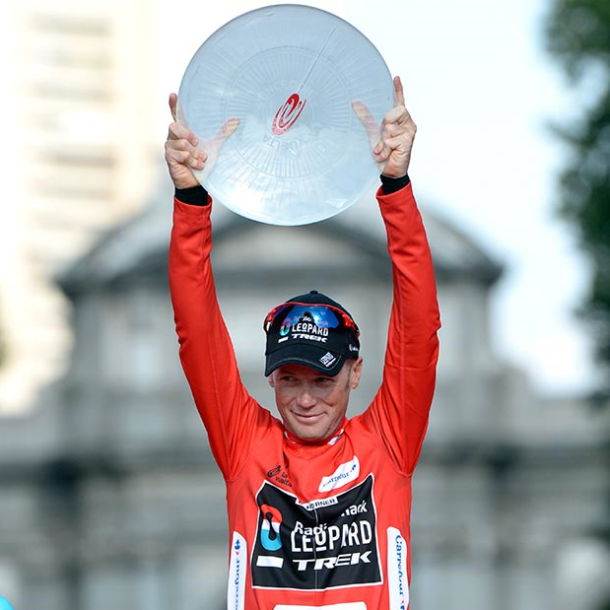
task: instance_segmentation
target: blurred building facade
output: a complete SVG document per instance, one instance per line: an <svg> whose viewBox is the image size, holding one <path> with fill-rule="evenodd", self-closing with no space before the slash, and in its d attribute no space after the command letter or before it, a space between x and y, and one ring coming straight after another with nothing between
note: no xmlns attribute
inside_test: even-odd
<svg viewBox="0 0 610 610"><path fill-rule="evenodd" d="M38 388L65 371L72 337L65 323L67 304L51 278L90 246L94 238L138 209L157 168L152 106L141 102L154 96L154 67L147 59L153 46L152 10L144 0L93 2L27 0L3 2L0 7L0 71L4 93L0 106L4 112L5 147L2 158L6 202L0 208L0 337L3 359L0 371L0 413L29 408Z"/></svg>
<svg viewBox="0 0 610 610"><path fill-rule="evenodd" d="M34 413L0 420L0 591L13 598L17 607L51 610L101 610L110 607L140 610L224 608L227 571L224 489L179 365L167 281L167 252L171 215L171 191L165 187L138 217L112 231L62 276L61 287L72 304L75 344L71 367L64 378L44 392ZM435 263L443 321L438 385L429 432L414 482L412 607L442 610L450 605L457 610L537 610L574 599L574 609L601 610L610 597L607 579L593 579L582 570L589 560L598 569L610 569L610 556L591 534L608 526L607 418L583 404L566 401L541 401L531 394L524 376L495 359L488 332L489 297L501 270L466 237L436 217L425 215ZM263 332L259 324L272 304L311 287L330 292L349 306L362 329L366 375L353 401L353 414L369 402L378 385L391 293L383 227L369 200L324 223L287 229L249 222L218 206L215 210L215 270L220 298L235 345L244 381L261 403L271 409L272 396L263 375Z"/></svg>

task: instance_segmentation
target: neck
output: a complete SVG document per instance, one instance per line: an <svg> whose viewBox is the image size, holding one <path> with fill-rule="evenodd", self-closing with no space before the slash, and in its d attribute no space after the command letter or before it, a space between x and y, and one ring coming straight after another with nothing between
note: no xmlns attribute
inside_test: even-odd
<svg viewBox="0 0 610 610"><path fill-rule="evenodd" d="M348 421L346 417L343 420L333 433L324 439L308 440L300 439L302 438L296 436L284 428L284 437L290 442L294 444L316 446L333 445L336 443L343 433L345 425Z"/></svg>

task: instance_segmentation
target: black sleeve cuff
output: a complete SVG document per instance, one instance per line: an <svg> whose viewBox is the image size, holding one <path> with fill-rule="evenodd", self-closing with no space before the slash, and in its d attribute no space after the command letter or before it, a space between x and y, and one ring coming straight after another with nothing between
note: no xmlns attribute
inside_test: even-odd
<svg viewBox="0 0 610 610"><path fill-rule="evenodd" d="M407 186L410 182L410 179L407 173L404 177L398 178L393 178L385 176L382 173L380 176L382 187L383 192L387 195L398 191Z"/></svg>
<svg viewBox="0 0 610 610"><path fill-rule="evenodd" d="M175 197L180 201L188 205L203 206L208 205L208 193L204 187L200 185L185 189L175 188Z"/></svg>

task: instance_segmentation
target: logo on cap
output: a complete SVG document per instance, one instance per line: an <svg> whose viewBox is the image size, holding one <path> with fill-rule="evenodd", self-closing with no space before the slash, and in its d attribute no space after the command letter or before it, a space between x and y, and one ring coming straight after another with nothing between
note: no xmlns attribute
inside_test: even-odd
<svg viewBox="0 0 610 610"><path fill-rule="evenodd" d="M332 367L336 361L338 359L330 352L328 352L318 360L324 366L328 368Z"/></svg>
<svg viewBox="0 0 610 610"><path fill-rule="evenodd" d="M312 292L281 304L269 312L262 326L267 334L265 375L268 375L278 367L288 363L305 364L327 375L336 375L340 369L343 358L358 358L358 328L349 314L340 305L324 302L329 298Z"/></svg>
<svg viewBox="0 0 610 610"><path fill-rule="evenodd" d="M302 339L317 342L326 343L329 332L329 328L320 326L317 324L315 319L309 311L304 311L296 322L292 325L290 317L286 318L279 330L279 336L278 343L282 343L291 337L294 339Z"/></svg>

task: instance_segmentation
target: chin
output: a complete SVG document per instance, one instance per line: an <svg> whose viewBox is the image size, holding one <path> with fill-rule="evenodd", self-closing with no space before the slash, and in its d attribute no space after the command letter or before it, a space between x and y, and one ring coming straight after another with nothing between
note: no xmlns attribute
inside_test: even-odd
<svg viewBox="0 0 610 610"><path fill-rule="evenodd" d="M318 433L311 427L300 425L294 426L287 426L289 433L293 436L302 441L313 441L318 440L320 434Z"/></svg>
<svg viewBox="0 0 610 610"><path fill-rule="evenodd" d="M323 442L331 436L328 432L324 431L317 431L309 429L301 430L295 431L292 433L301 441L307 443L316 443Z"/></svg>

